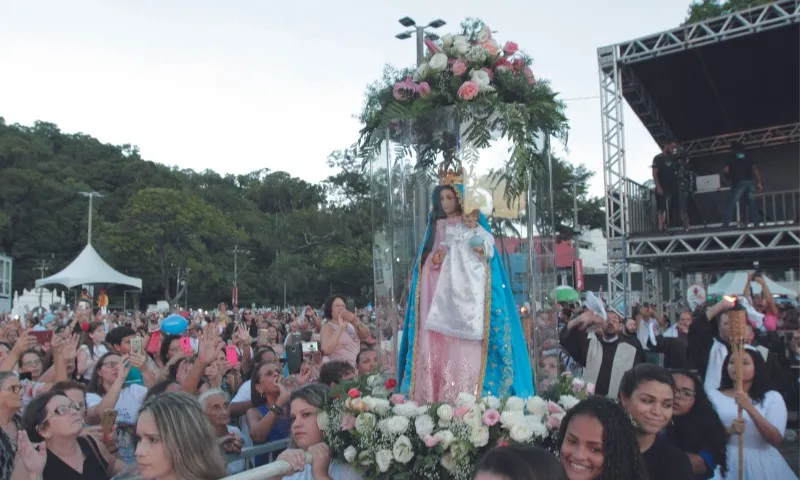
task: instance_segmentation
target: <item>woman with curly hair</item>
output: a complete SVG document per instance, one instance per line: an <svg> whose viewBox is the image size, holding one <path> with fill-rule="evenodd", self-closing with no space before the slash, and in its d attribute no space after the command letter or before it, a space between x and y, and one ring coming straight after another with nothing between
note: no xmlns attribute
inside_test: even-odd
<svg viewBox="0 0 800 480"><path fill-rule="evenodd" d="M580 402L568 412L562 422L558 440L561 462L566 471L569 480L648 480L648 474L640 452L635 433L630 421L621 407L614 401L601 396L592 396Z"/></svg>
<svg viewBox="0 0 800 480"><path fill-rule="evenodd" d="M728 435L724 426L704 389L702 380L694 373L688 370L672 370L676 385L672 424L665 432L672 444L688 454L696 480L712 478L716 467L720 466L723 477L727 474L727 451Z"/></svg>

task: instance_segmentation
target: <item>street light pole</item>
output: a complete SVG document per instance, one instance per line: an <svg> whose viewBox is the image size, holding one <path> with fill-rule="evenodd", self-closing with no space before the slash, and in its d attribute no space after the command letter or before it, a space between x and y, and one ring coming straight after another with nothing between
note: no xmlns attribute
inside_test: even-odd
<svg viewBox="0 0 800 480"><path fill-rule="evenodd" d="M79 192L80 195L84 196L89 198L88 226L88 232L87 243L91 245L92 235L92 227L93 205L93 198L96 197L102 198L104 196L97 192L93 191L91 192Z"/></svg>
<svg viewBox="0 0 800 480"><path fill-rule="evenodd" d="M430 190L426 172L418 163L416 167L416 186L414 194L414 226L415 240L414 251L419 250L419 245L423 240L430 204ZM426 37L435 40L439 38L435 33L426 33L426 29L431 28L436 29L446 25L445 21L437 18L426 25L417 25L415 21L409 17L403 17L398 21L401 25L410 29L396 35L396 38L403 40L410 38L414 34L416 42L416 62L418 66L424 63L424 41ZM420 148L417 148L417 158L419 159Z"/></svg>
<svg viewBox="0 0 800 480"><path fill-rule="evenodd" d="M234 312L234 320L238 320L238 258L238 254L243 254L247 255L249 251L241 249L236 244L233 250L234 256L234 280L232 304Z"/></svg>
<svg viewBox="0 0 800 480"><path fill-rule="evenodd" d="M577 181L575 178L572 183L573 191L573 242L575 245L575 258L576 260L580 258L578 240L578 235L582 232L578 222L578 212L577 189Z"/></svg>

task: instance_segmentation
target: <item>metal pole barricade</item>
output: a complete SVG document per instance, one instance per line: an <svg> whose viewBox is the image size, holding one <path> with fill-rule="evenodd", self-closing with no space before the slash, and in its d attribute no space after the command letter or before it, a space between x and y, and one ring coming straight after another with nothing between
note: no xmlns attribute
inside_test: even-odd
<svg viewBox="0 0 800 480"><path fill-rule="evenodd" d="M229 476L219 480L259 480L290 475L294 473L294 471L287 461L277 460L266 465ZM310 464L312 459L311 454L306 451L306 464Z"/></svg>

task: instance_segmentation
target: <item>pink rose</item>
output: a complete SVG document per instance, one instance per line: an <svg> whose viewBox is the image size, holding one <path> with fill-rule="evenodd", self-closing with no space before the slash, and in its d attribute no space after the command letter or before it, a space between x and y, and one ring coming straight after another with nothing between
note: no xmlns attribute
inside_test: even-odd
<svg viewBox="0 0 800 480"><path fill-rule="evenodd" d="M512 67L511 63L508 59L504 58L498 58L496 62L494 64L494 69L497 71L507 71L511 69Z"/></svg>
<svg viewBox="0 0 800 480"><path fill-rule="evenodd" d="M555 431L559 429L560 428L561 420L560 416L554 415L550 415L552 416L549 416L546 422L546 427L551 431Z"/></svg>
<svg viewBox="0 0 800 480"><path fill-rule="evenodd" d="M575 393L579 393L583 390L583 386L577 383L573 383L571 388L574 394Z"/></svg>
<svg viewBox="0 0 800 480"><path fill-rule="evenodd" d="M509 444L507 440L508 439L503 438L497 441L497 447L501 448L504 447L508 446Z"/></svg>
<svg viewBox="0 0 800 480"><path fill-rule="evenodd" d="M452 64L451 69L452 73L457 76L461 76L465 74L467 69L467 64L466 66L465 62L460 59L458 59Z"/></svg>
<svg viewBox="0 0 800 480"><path fill-rule="evenodd" d="M461 418L465 415L470 411L471 411L471 407L467 406L460 406L455 409L454 413L455 417L460 418Z"/></svg>
<svg viewBox="0 0 800 480"><path fill-rule="evenodd" d="M511 41L507 41L503 47L503 51L505 55L510 56L514 54L518 51L519 48L517 43Z"/></svg>
<svg viewBox="0 0 800 480"><path fill-rule="evenodd" d="M442 53L442 49L431 39L429 38L425 38L424 41L425 45L427 46L429 51L432 55L438 53Z"/></svg>
<svg viewBox="0 0 800 480"><path fill-rule="evenodd" d="M536 83L534 75L532 71L528 66L524 70L524 74L529 84L533 85Z"/></svg>
<svg viewBox="0 0 800 480"><path fill-rule="evenodd" d="M411 77L409 77L404 80L396 83L393 88L393 97L399 101L403 101L412 99L416 96L418 87Z"/></svg>
<svg viewBox="0 0 800 480"><path fill-rule="evenodd" d="M489 68L488 67L484 67L480 69L485 72L486 72L490 80L494 77L493 76L494 72Z"/></svg>
<svg viewBox="0 0 800 480"><path fill-rule="evenodd" d="M434 447L438 444L439 440L435 437L429 434L424 437L423 441L425 445L429 448L433 448Z"/></svg>
<svg viewBox="0 0 800 480"><path fill-rule="evenodd" d="M561 406L554 402L550 401L548 401L547 408L548 408L548 412L552 414L565 414L566 412Z"/></svg>
<svg viewBox="0 0 800 480"><path fill-rule="evenodd" d="M498 47L493 41L489 40L489 41L483 43L481 46L493 57L498 55L499 51Z"/></svg>
<svg viewBox="0 0 800 480"><path fill-rule="evenodd" d="M495 409L489 409L485 411L482 417L483 424L489 427L496 425L500 419L500 413Z"/></svg>
<svg viewBox="0 0 800 480"><path fill-rule="evenodd" d="M431 93L431 89L430 85L426 82L423 81L418 84L417 88L418 94L419 92L420 97L426 97Z"/></svg>
<svg viewBox="0 0 800 480"><path fill-rule="evenodd" d="M479 92L480 88L476 82L472 81L465 81L459 88L457 92L458 97L463 100L469 101L475 98Z"/></svg>
<svg viewBox="0 0 800 480"><path fill-rule="evenodd" d="M348 392L348 396L351 398L357 398L361 396L361 392L356 388L351 388Z"/></svg>
<svg viewBox="0 0 800 480"><path fill-rule="evenodd" d="M522 58L516 58L511 62L512 67L515 71L519 71L527 67L526 61Z"/></svg>
<svg viewBox="0 0 800 480"><path fill-rule="evenodd" d="M341 430L343 431L347 431L352 429L356 426L355 425L356 420L354 416L350 415L346 415L342 417L341 426Z"/></svg>
<svg viewBox="0 0 800 480"><path fill-rule="evenodd" d="M587 394L592 395L594 394L595 390L595 385L592 383L590 382L586 384L586 388Z"/></svg>
<svg viewBox="0 0 800 480"><path fill-rule="evenodd" d="M393 394L390 398L390 403L393 405L397 405L405 403L406 400L405 395L401 394Z"/></svg>

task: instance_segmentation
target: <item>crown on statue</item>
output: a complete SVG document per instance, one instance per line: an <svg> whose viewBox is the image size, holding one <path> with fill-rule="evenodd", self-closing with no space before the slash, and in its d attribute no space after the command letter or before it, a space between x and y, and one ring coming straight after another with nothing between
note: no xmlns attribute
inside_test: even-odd
<svg viewBox="0 0 800 480"><path fill-rule="evenodd" d="M440 166L439 171L439 185L450 185L463 184L463 170L461 166L454 166L449 162L448 162Z"/></svg>

